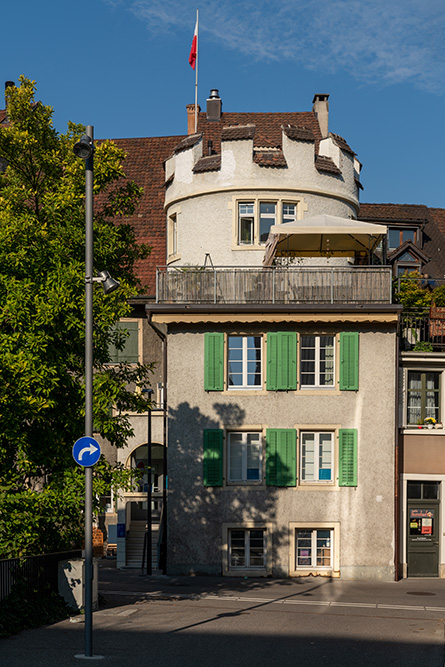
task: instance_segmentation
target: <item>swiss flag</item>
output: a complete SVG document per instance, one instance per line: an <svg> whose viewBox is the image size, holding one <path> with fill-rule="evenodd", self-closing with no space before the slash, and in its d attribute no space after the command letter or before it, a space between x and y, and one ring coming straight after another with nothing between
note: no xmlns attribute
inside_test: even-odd
<svg viewBox="0 0 445 667"><path fill-rule="evenodd" d="M189 63L193 70L195 69L197 56L197 38L198 26L196 21L194 32L189 58Z"/></svg>

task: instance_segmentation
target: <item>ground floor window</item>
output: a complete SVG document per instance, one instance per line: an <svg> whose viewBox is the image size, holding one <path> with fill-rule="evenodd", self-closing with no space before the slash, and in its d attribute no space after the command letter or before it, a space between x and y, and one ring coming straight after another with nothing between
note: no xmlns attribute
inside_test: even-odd
<svg viewBox="0 0 445 667"><path fill-rule="evenodd" d="M333 564L333 530L324 528L320 529L301 528L296 530L295 540L296 552L296 558L295 569L311 569L332 568Z"/></svg>
<svg viewBox="0 0 445 667"><path fill-rule="evenodd" d="M261 569L265 567L265 529L251 528L253 529L233 529L229 530L229 569L236 569L240 568L253 569Z"/></svg>

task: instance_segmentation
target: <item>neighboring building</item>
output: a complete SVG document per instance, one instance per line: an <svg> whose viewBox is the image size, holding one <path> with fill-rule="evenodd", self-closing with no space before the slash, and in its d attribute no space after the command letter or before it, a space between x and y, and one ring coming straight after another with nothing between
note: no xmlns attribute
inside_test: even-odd
<svg viewBox="0 0 445 667"><path fill-rule="evenodd" d="M445 420L444 386L445 374L445 309L433 307L425 312L404 311L401 324L399 374L399 430L397 464L399 479L397 494L399 509L398 521L399 555L398 576L422 577L426 576L445 577L445 513L442 506L445 480L445 432L442 425ZM444 236L445 232L445 210L418 205L360 204L360 219L387 225L388 260L393 266L395 276L401 277L412 271L418 271L425 279L418 284L429 288L445 284ZM424 422L435 421L435 425Z"/></svg>
<svg viewBox="0 0 445 667"><path fill-rule="evenodd" d="M377 204L362 203L360 207L359 216L361 220L386 225L389 230L383 244L383 252L386 253L388 264L393 266L394 275L398 276L415 271L437 280L445 280L445 210L421 205Z"/></svg>

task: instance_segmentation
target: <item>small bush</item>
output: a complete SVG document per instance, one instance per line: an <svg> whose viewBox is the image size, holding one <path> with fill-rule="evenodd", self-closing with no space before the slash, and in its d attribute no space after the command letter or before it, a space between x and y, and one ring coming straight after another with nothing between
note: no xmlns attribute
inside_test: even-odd
<svg viewBox="0 0 445 667"><path fill-rule="evenodd" d="M30 629L57 622L72 615L72 611L61 597L51 590L44 596L35 591L29 591L25 581L18 581L14 586L10 594L0 604L0 638L7 637L26 629Z"/></svg>
<svg viewBox="0 0 445 667"><path fill-rule="evenodd" d="M433 290L432 297L433 303L438 307L445 307L445 285L441 285Z"/></svg>

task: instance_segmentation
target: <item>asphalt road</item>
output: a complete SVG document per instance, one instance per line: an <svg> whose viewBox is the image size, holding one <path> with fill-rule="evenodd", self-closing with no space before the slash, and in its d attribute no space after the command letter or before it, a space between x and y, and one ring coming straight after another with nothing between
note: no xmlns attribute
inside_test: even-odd
<svg viewBox="0 0 445 667"><path fill-rule="evenodd" d="M275 589L242 593L204 593L194 598L187 596L145 596L137 592L113 591L106 592L106 607L94 613L94 654L105 656L93 663L118 667L155 666L216 667L286 665L328 665L332 667L383 665L394 667L444 667L444 628L445 608L431 605L431 598L399 600L395 603L372 601L372 585L369 594L360 601L355 594L351 600L299 598L287 594L275 595ZM86 663L73 655L83 653L83 624L67 620L49 627L25 632L0 642L2 663L10 667L69 667Z"/></svg>

